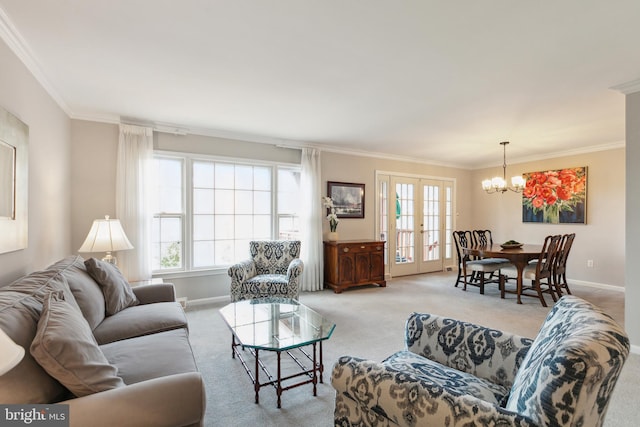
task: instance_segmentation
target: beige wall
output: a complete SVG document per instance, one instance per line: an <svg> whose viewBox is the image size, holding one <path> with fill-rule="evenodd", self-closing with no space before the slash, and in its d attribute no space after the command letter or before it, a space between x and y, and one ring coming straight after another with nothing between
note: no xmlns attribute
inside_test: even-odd
<svg viewBox="0 0 640 427"><path fill-rule="evenodd" d="M31 271L42 268L69 254L70 250L70 144L70 121L64 112L38 83L30 73L2 40L0 41L0 105L23 121L29 128L29 158L28 245L26 249L0 255L0 286L5 284Z"/></svg>
<svg viewBox="0 0 640 427"><path fill-rule="evenodd" d="M640 259L640 214L640 200L638 187L640 182L640 133L640 91L626 96L626 215L626 258L630 261L625 264L625 325L635 352L640 352L640 311L637 306L640 302L640 283L635 266L635 261Z"/></svg>
<svg viewBox="0 0 640 427"><path fill-rule="evenodd" d="M117 157L118 134L119 130L117 125L78 120L71 120L71 252L75 254L84 241L94 220L109 215L115 218L116 161ZM92 254L80 254L86 258Z"/></svg>
<svg viewBox="0 0 640 427"><path fill-rule="evenodd" d="M568 263L568 275L571 281L575 281L624 287L625 246L624 204L625 198L625 152L622 148L567 157L561 157L540 161L517 164L508 164L507 176L534 171L586 166L588 170L587 197L587 225L567 224L542 224L522 222L522 195L510 192L488 195L480 187L480 181L485 178L503 174L501 167L479 170L473 172L474 190L472 194L473 205L476 213L474 220L475 226L493 229L494 241L500 242L512 239L528 243L542 243L546 235L576 232L576 237ZM594 260L594 268L587 268L587 260Z"/></svg>

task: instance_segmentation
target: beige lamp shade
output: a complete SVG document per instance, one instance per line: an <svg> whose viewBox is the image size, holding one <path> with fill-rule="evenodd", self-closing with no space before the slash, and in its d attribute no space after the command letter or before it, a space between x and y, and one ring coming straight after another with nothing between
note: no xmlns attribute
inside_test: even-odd
<svg viewBox="0 0 640 427"><path fill-rule="evenodd" d="M115 263L115 259L111 255L111 251L117 251L133 249L133 246L127 237L118 219L111 219L107 214L104 219L94 220L91 228L84 242L78 251L91 253L94 252L106 252L107 254L104 260Z"/></svg>
<svg viewBox="0 0 640 427"><path fill-rule="evenodd" d="M16 344L5 332L0 329L0 376L3 375L17 365L22 359L25 352L24 348Z"/></svg>

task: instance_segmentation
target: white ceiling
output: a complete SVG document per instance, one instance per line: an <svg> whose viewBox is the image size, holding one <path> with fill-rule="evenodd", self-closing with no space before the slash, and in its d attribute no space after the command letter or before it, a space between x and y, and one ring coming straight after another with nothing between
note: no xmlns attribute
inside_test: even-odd
<svg viewBox="0 0 640 427"><path fill-rule="evenodd" d="M303 143L367 151L468 168L502 164L501 140L509 140L508 162L624 145L624 95L611 87L640 78L640 0L542 0L538 1L494 0L461 1L397 0L0 0L0 33L72 118L117 122L121 120L146 122L178 127L194 133L228 135L287 144Z"/></svg>

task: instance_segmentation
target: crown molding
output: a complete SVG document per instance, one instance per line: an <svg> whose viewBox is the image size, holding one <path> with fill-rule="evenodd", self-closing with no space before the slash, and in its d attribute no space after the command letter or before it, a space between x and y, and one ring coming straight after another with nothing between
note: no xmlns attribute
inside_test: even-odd
<svg viewBox="0 0 640 427"><path fill-rule="evenodd" d="M570 150L560 151L539 155L514 158L509 160L508 165L518 164L551 159L562 157L568 157L596 152L625 148L625 140L621 141L617 141L610 143L584 147ZM477 170L491 167L502 166L502 163L493 163L466 169Z"/></svg>
<svg viewBox="0 0 640 427"><path fill-rule="evenodd" d="M640 78L635 80L616 85L611 87L610 89L616 90L626 95L631 94L636 92L640 92Z"/></svg>
<svg viewBox="0 0 640 427"><path fill-rule="evenodd" d="M285 139L247 133L200 127L189 127L177 124L156 122L127 117L123 117L112 115L99 115L75 115L70 117L73 119L114 124L128 124L151 127L154 131L184 136L189 134L231 140L274 145L281 148L293 149L314 148L321 151L347 155L405 162L435 166L454 168L465 170L477 170L500 165L496 163L478 165L473 167L452 163L438 162L406 156L340 147L331 145ZM509 165L550 159L555 158L572 156L616 149L625 148L625 140L609 143L569 150L555 152L539 155L509 159Z"/></svg>
<svg viewBox="0 0 640 427"><path fill-rule="evenodd" d="M274 145L278 147L291 149L314 148L326 152L363 157L375 158L453 168L466 169L470 168L457 164L430 161L418 159L414 157L345 148L332 145L313 143L240 132L198 127L191 127L170 123L164 123L106 114L102 115L80 114L71 116L72 119L113 124L125 123L134 125L151 127L154 131L184 136L189 134L223 139Z"/></svg>
<svg viewBox="0 0 640 427"><path fill-rule="evenodd" d="M48 79L42 70L42 68L39 64L28 45L3 9L0 6L0 36L12 51L24 65L44 89L70 118L73 114L64 100Z"/></svg>

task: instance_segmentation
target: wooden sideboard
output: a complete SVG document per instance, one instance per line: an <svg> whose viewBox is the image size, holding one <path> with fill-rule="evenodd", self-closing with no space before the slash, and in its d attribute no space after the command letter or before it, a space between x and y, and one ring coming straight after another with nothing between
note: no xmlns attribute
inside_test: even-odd
<svg viewBox="0 0 640 427"><path fill-rule="evenodd" d="M382 287L386 287L386 282L384 278L384 249L385 241L371 240L345 240L341 241L324 241L324 286L332 288L336 294L348 288L368 284L377 284Z"/></svg>

